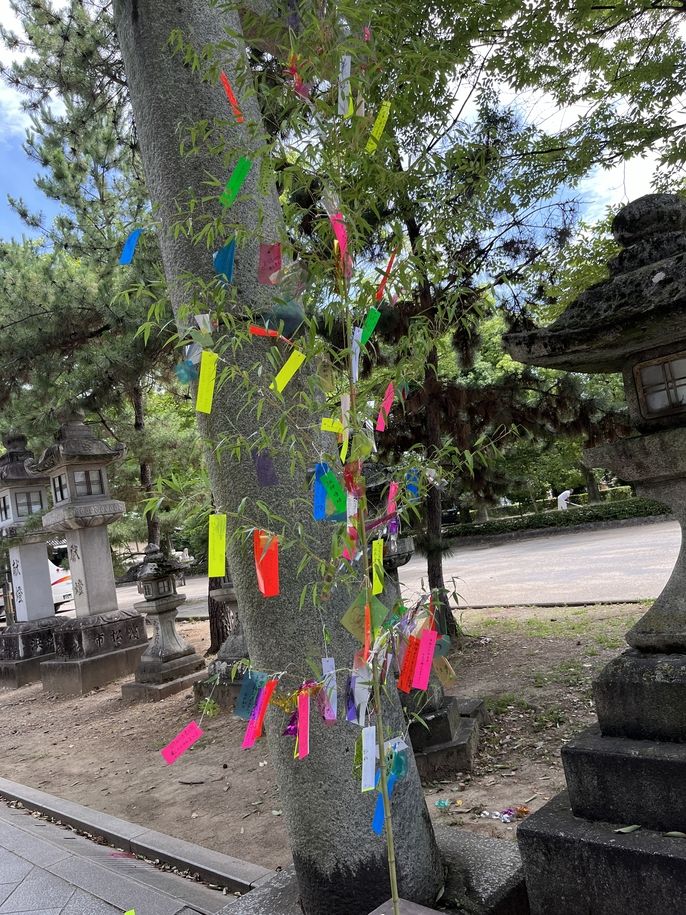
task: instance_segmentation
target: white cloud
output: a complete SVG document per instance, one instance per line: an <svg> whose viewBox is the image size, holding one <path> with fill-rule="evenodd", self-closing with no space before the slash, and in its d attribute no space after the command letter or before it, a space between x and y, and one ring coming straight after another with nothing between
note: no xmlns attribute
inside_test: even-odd
<svg viewBox="0 0 686 915"><path fill-rule="evenodd" d="M0 119L3 129L0 139L8 134L23 136L26 129L30 124L30 119L28 115L22 108L22 95L15 89L0 81ZM0 0L0 22L3 27L10 29L23 37L23 31L20 26L18 18L11 8L8 0ZM19 56L0 45L0 60L4 63L8 63Z"/></svg>

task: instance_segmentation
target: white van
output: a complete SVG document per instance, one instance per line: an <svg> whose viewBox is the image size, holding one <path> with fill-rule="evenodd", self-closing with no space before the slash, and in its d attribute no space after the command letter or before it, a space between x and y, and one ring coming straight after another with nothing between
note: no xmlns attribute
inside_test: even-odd
<svg viewBox="0 0 686 915"><path fill-rule="evenodd" d="M54 607L56 611L63 604L73 600L71 571L60 568L48 559L50 574Z"/></svg>

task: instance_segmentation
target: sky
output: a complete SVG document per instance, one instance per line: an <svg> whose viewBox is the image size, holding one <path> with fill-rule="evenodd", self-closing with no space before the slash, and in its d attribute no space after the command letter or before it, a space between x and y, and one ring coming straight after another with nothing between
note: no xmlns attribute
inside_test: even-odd
<svg viewBox="0 0 686 915"><path fill-rule="evenodd" d="M6 195L23 198L32 211L41 211L49 218L57 213L58 205L44 196L35 186L34 182L39 170L22 149L26 130L31 120L21 106L21 94L0 81L0 240L21 239L22 235L32 235L9 205ZM582 218L591 223L603 216L607 206L627 202L651 191L650 183L654 172L654 161L648 157L628 161L609 171L598 169L582 181L577 191L580 199ZM0 22L4 26L16 29L16 18L10 7L9 0L0 0ZM560 128L571 113L557 110L550 104L547 116L549 129ZM7 62L10 56L5 49L0 48L0 60ZM537 111L540 115L540 100L536 100Z"/></svg>

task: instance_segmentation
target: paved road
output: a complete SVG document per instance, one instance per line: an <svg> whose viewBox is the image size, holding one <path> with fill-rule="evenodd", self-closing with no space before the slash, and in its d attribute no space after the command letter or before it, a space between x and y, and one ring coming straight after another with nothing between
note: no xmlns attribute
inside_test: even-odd
<svg viewBox="0 0 686 915"><path fill-rule="evenodd" d="M143 915L219 915L229 910L231 897L171 873L161 871L132 856L95 843L64 828L33 817L24 810L12 808L0 801L0 911L5 915L115 915L132 910Z"/></svg>
<svg viewBox="0 0 686 915"><path fill-rule="evenodd" d="M621 601L657 597L672 570L681 542L678 522L661 522L613 529L559 533L502 543L495 546L473 546L456 549L444 562L446 581L455 576L455 588L462 597L460 604L489 606L555 602L582 603L586 601ZM186 587L181 589L188 597L182 616L206 616L207 578L188 578ZM408 595L420 589L422 578L426 578L425 560L418 556L399 571ZM129 607L141 598L134 585L117 589L120 607Z"/></svg>

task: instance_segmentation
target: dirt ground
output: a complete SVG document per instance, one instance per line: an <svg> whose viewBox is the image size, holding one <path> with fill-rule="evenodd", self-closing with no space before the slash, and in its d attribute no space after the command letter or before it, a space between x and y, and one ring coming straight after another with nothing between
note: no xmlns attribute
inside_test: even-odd
<svg viewBox="0 0 686 915"><path fill-rule="evenodd" d="M202 722L206 737L171 768L163 765L158 750L192 719L198 720L198 708L189 692L153 705L125 705L118 682L79 699L58 699L45 696L40 685L0 693L0 772L7 778L237 857L274 867L288 863L289 855L276 787L264 744L251 753L240 750L245 723L225 714ZM455 695L487 697L492 723L482 730L475 772L426 786L427 801L432 818L486 835L514 839L516 826L480 816L521 804L534 811L564 786L559 746L593 720L590 684L596 672L625 647L621 636L645 609L635 605L548 609L513 608L466 613L462 621L468 635L465 648L451 659L458 675ZM184 636L203 654L207 643L207 622L179 624ZM448 809L436 808L437 799L453 801Z"/></svg>

